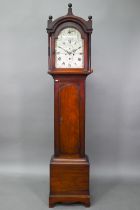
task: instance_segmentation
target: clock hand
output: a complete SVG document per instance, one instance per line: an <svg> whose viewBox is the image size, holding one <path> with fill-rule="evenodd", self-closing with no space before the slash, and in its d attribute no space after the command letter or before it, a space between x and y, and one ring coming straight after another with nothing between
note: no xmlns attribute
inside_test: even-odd
<svg viewBox="0 0 140 210"><path fill-rule="evenodd" d="M74 53L79 49L81 48L81 46L79 47L78 48L73 50Z"/></svg>
<svg viewBox="0 0 140 210"><path fill-rule="evenodd" d="M57 47L63 50L69 54L72 53L66 50L60 46Z"/></svg>

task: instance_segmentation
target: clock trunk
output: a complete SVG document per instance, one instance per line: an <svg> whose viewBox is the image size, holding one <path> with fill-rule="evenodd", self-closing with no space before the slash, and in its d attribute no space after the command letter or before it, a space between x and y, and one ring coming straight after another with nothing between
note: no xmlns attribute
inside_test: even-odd
<svg viewBox="0 0 140 210"><path fill-rule="evenodd" d="M69 77L62 75L54 75L54 91L55 99L54 116L55 122L54 121L55 136L55 142L54 155L51 160L50 167L50 199L49 197L50 206L52 206L57 202L62 202L66 203L75 202L79 202L84 203L85 206L89 206L90 201L89 190L89 163L88 158L85 154L85 82L86 76L80 75L69 75Z"/></svg>

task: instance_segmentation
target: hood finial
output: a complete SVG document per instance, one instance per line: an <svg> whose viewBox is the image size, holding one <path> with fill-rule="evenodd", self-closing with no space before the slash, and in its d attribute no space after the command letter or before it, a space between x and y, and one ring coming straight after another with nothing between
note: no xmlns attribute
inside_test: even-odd
<svg viewBox="0 0 140 210"><path fill-rule="evenodd" d="M68 15L73 15L72 10L72 3L69 3L68 6Z"/></svg>

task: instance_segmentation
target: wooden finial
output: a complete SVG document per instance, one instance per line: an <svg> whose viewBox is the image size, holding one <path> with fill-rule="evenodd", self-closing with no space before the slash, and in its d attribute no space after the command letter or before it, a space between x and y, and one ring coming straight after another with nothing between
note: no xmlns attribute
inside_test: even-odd
<svg viewBox="0 0 140 210"><path fill-rule="evenodd" d="M68 5L68 15L73 15L72 10L72 4L70 2Z"/></svg>
<svg viewBox="0 0 140 210"><path fill-rule="evenodd" d="M89 20L92 20L92 16L90 14L88 17Z"/></svg>
<svg viewBox="0 0 140 210"><path fill-rule="evenodd" d="M54 17L50 15L49 18L49 20L52 20L53 18Z"/></svg>

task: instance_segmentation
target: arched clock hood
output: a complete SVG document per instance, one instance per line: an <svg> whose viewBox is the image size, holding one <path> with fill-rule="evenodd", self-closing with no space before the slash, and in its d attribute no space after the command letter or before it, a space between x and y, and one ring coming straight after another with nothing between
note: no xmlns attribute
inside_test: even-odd
<svg viewBox="0 0 140 210"><path fill-rule="evenodd" d="M49 16L48 25L46 29L48 34L48 59L49 69L48 73L52 75L57 74L84 74L88 75L88 74L92 73L91 64L91 34L93 29L92 28L92 16L88 16L88 20L85 20L82 18L74 15L72 11L72 5L70 2L68 5L68 13L65 15L58 18L53 21L53 17L51 16ZM58 36L61 31L62 30L69 27L72 27L76 29L80 32L81 36L84 41L84 63L83 68L75 68L71 69L65 68L56 68L55 61L56 57L55 56L56 51L55 48L55 43Z"/></svg>

